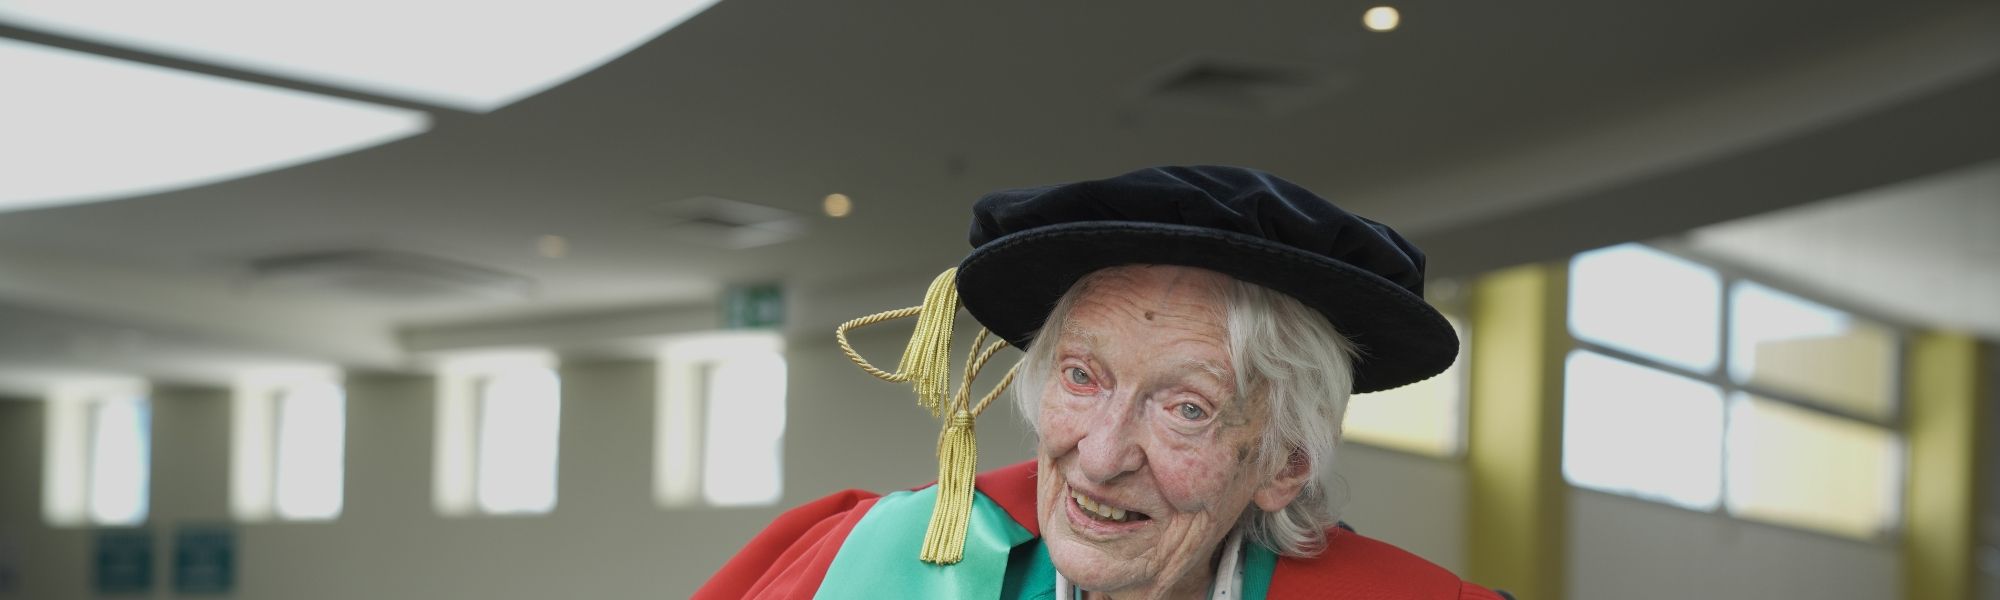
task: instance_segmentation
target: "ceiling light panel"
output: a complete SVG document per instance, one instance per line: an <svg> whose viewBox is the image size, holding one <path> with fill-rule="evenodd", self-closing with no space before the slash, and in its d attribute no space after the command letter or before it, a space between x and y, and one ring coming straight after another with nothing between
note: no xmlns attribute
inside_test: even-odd
<svg viewBox="0 0 2000 600"><path fill-rule="evenodd" d="M1400 24L1401 14L1396 8L1388 6L1379 6L1368 9L1364 14L1364 25L1373 32L1387 32L1395 30Z"/></svg>
<svg viewBox="0 0 2000 600"><path fill-rule="evenodd" d="M342 154L414 135L428 129L429 117L423 113L196 74L0 38L0 73L4 73L7 91L0 95L0 212L122 198L174 190L246 176Z"/></svg>
<svg viewBox="0 0 2000 600"><path fill-rule="evenodd" d="M550 3L461 0L350 0L342 2L272 2L253 0L194 0L170 2L76 2L72 0L11 0L0 4L0 22L155 53L476 112L488 112L558 85L625 53L701 12L718 0L578 0Z"/></svg>

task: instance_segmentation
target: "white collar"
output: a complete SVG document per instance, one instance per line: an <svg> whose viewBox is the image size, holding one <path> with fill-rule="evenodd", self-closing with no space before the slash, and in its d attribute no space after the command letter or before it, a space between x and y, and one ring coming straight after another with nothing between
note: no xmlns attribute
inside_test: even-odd
<svg viewBox="0 0 2000 600"><path fill-rule="evenodd" d="M1210 600L1238 600L1241 596L1241 587L1243 572L1243 557L1241 551L1242 539L1239 531L1232 531L1225 541L1224 550L1209 596ZM1055 582L1055 598L1061 600L1080 600L1079 591L1072 586L1059 570L1057 571Z"/></svg>

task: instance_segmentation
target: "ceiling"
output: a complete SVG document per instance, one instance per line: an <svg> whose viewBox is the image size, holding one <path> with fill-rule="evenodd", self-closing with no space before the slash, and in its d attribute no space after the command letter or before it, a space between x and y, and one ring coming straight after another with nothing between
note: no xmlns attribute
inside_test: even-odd
<svg viewBox="0 0 2000 600"><path fill-rule="evenodd" d="M1864 313L1911 326L1967 330L1987 338L2000 339L2000 234L2000 160L1853 195L1697 229L1684 236L1689 250L1824 298L1833 298Z"/></svg>
<svg viewBox="0 0 2000 600"><path fill-rule="evenodd" d="M206 382L244 355L398 370L445 346L412 339L531 343L577 325L642 333L709 305L727 284L781 281L817 316L884 307L881 290L917 285L962 256L967 206L984 190L1108 175L1153 163L1234 163L1271 170L1411 234L1432 252L1434 273L1462 275L1839 196L2000 157L2000 8L1989 2L1786 1L1403 3L1403 29L1381 35L1360 28L1361 3L1299 1L1246 5L1187 2L969 5L919 2L726 0L628 54L566 84L489 113L470 113L260 75L250 80L431 112L431 131L397 142L252 177L138 198L0 214L0 315L42 327L0 330L0 365L51 371L87 367ZM391 300L258 285L252 276L258 258L330 250L407 251L528 278L534 292L512 299ZM659 206L701 195L779 207L806 218L805 234L789 242L735 251L695 242L666 228ZM1193 96L1156 93L1177 75L1217 69L1278 74L1274 101L1210 90ZM0 35L229 76L241 73L0 24ZM129 361L72 349L97 330L113 331ZM821 217L820 198L837 191L855 199L852 217ZM546 234L568 240L561 259L536 251Z"/></svg>

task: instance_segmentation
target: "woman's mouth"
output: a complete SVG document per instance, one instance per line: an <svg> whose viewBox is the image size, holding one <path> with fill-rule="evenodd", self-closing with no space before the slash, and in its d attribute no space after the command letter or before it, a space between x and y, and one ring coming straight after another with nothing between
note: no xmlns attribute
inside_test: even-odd
<svg viewBox="0 0 2000 600"><path fill-rule="evenodd" d="M1072 490L1070 494L1072 502L1084 516L1096 521L1110 523L1125 523L1150 520L1150 516L1140 512L1096 501L1081 493Z"/></svg>

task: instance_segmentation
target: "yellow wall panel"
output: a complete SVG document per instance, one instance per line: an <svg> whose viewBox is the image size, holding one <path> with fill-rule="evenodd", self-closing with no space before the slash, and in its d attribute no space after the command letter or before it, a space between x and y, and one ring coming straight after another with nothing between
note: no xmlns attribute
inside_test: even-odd
<svg viewBox="0 0 2000 600"><path fill-rule="evenodd" d="M1909 450L1909 472L1905 528L1904 567L1906 598L1929 600L1972 600L1975 589L1974 558L1981 450L1979 431L1987 384L1980 342L1963 334L1930 333L1916 336L1911 343L1907 373L1907 407Z"/></svg>
<svg viewBox="0 0 2000 600"><path fill-rule="evenodd" d="M1524 599L1562 600L1565 580L1566 492L1561 474L1562 358L1571 345L1565 323L1565 268L1561 265L1530 265L1498 272L1482 278L1475 286L1470 338L1472 342L1467 446L1468 500L1468 579L1485 585L1505 589Z"/></svg>

